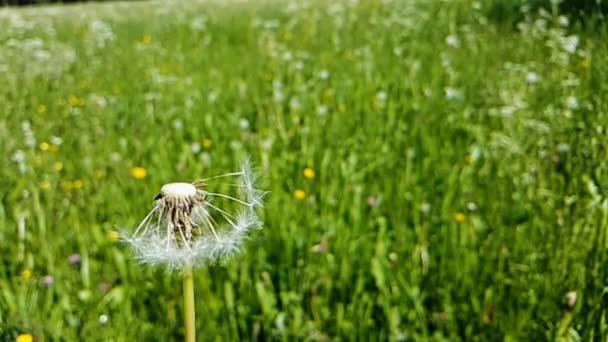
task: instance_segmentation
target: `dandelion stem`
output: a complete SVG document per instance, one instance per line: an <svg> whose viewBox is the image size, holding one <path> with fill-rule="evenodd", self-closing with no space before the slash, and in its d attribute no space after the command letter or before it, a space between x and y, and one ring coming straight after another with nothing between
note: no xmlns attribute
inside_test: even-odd
<svg viewBox="0 0 608 342"><path fill-rule="evenodd" d="M194 290L192 268L190 264L184 265L183 274L183 280L184 302L184 319L185 337L184 342L196 342L195 327L195 311Z"/></svg>

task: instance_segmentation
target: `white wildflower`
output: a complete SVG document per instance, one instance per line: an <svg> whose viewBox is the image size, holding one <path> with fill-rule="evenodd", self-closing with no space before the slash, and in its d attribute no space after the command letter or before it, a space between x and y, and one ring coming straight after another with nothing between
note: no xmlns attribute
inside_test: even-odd
<svg viewBox="0 0 608 342"><path fill-rule="evenodd" d="M535 84L539 82L540 81L540 77L537 73L533 72L528 72L526 75L526 82L529 84Z"/></svg>
<svg viewBox="0 0 608 342"><path fill-rule="evenodd" d="M250 126L250 122L245 118L242 118L239 122L239 127L243 130L248 130Z"/></svg>
<svg viewBox="0 0 608 342"><path fill-rule="evenodd" d="M61 137L56 136L52 136L54 137L51 137L50 142L54 145L59 146L61 145L63 141Z"/></svg>
<svg viewBox="0 0 608 342"><path fill-rule="evenodd" d="M451 87L447 87L444 89L446 97L451 100L459 100L463 98L464 96L462 92L462 91L459 90Z"/></svg>
<svg viewBox="0 0 608 342"><path fill-rule="evenodd" d="M22 150L18 150L13 154L12 159L17 165L18 169L21 174L25 173L27 169L25 154Z"/></svg>
<svg viewBox="0 0 608 342"><path fill-rule="evenodd" d="M328 79L330 75L328 71L326 70L321 70L318 75L318 77L322 80L326 80Z"/></svg>
<svg viewBox="0 0 608 342"><path fill-rule="evenodd" d="M198 143L195 143L191 144L190 148L192 152L192 153L196 154L200 152L201 150L201 145Z"/></svg>
<svg viewBox="0 0 608 342"><path fill-rule="evenodd" d="M109 43L115 40L115 35L111 28L109 24L101 20L95 20L90 23L89 30L94 42L98 48L104 48Z"/></svg>
<svg viewBox="0 0 608 342"><path fill-rule="evenodd" d="M388 97L387 93L384 91L379 91L376 95L376 100L381 103L387 102L386 101Z"/></svg>
<svg viewBox="0 0 608 342"><path fill-rule="evenodd" d="M579 103L577 98L573 96L569 96L566 100L566 104L569 109L578 109L579 107Z"/></svg>
<svg viewBox="0 0 608 342"><path fill-rule="evenodd" d="M460 42L459 38L455 35L448 35L446 38L446 43L450 46L456 48L457 48L460 46Z"/></svg>
<svg viewBox="0 0 608 342"><path fill-rule="evenodd" d="M256 179L248 161L243 161L240 171L200 180L193 183L171 183L164 185L155 199L153 208L138 226L133 235L123 239L135 249L137 257L142 263L154 265L166 265L170 269L178 269L185 266L198 266L222 260L240 251L243 242L251 230L261 228L262 224L255 210L262 206L265 192L258 190L255 186ZM238 177L237 185L238 193L237 197L208 191L209 182L224 177ZM226 206L215 204L215 200L227 202ZM235 205L237 209L229 210L230 204Z"/></svg>
<svg viewBox="0 0 608 342"><path fill-rule="evenodd" d="M567 52L571 54L575 53L577 49L579 44L579 40L578 36L572 35L570 36L564 37L561 42L562 44L562 48Z"/></svg>
<svg viewBox="0 0 608 342"><path fill-rule="evenodd" d="M317 108L317 114L320 116L326 116L328 112L328 108L326 106L322 105Z"/></svg>

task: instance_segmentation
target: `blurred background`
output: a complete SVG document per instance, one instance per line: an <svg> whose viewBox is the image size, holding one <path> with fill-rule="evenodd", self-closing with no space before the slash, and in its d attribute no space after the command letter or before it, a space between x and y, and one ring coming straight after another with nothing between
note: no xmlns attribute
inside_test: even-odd
<svg viewBox="0 0 608 342"><path fill-rule="evenodd" d="M608 47L607 3L603 1L342 0L336 1L155 1L63 3L0 0L0 95L0 247L0 340L166 341L183 339L181 281L179 274L140 265L120 237L133 231L149 210L163 183L187 181L234 171L245 156L250 156L261 179L260 188L269 191L261 214L266 228L251 235L242 253L225 263L207 266L194 273L199 340L584 341L603 341L608 335L608 285L606 223L608 219L607 105Z"/></svg>

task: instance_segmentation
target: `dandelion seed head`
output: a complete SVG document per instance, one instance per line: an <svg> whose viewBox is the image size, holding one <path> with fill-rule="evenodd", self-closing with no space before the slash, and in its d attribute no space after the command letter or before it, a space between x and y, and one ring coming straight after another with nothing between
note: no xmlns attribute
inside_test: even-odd
<svg viewBox="0 0 608 342"><path fill-rule="evenodd" d="M173 270L179 269L186 265L198 266L223 260L239 252L250 230L261 228L262 223L254 209L262 206L265 193L256 188L256 178L249 161L245 160L241 165L240 171L200 180L192 183L182 182L170 183L163 186L155 199L153 208L143 220L132 235L122 234L123 240L133 247L137 258L144 264L157 265L164 265ZM208 191L208 186L222 177L238 177L236 196Z"/></svg>

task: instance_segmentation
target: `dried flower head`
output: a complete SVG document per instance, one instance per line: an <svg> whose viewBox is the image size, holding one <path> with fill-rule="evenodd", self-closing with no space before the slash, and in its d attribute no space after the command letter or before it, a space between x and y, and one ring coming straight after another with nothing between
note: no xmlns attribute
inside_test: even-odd
<svg viewBox="0 0 608 342"><path fill-rule="evenodd" d="M255 188L255 177L247 160L241 164L240 171L197 181L192 183L179 182L164 185L154 201L154 206L137 228L132 236L123 239L134 247L137 256L143 264L166 265L172 270L188 265L197 266L218 261L239 251L242 243L251 229L261 228L262 224L255 210L263 205L262 198L266 193ZM210 192L208 188L209 182L224 177L238 177L238 182L234 186L237 190L234 196L220 193ZM223 201L225 205L218 203Z"/></svg>

